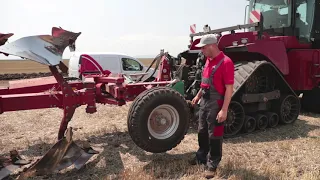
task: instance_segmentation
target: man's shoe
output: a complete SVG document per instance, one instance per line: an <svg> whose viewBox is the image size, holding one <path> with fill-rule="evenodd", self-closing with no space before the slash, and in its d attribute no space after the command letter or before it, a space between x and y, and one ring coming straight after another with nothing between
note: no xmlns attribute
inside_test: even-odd
<svg viewBox="0 0 320 180"><path fill-rule="evenodd" d="M208 168L207 170L206 168L205 174L205 178L209 179L213 178L216 174L216 169L218 168Z"/></svg>

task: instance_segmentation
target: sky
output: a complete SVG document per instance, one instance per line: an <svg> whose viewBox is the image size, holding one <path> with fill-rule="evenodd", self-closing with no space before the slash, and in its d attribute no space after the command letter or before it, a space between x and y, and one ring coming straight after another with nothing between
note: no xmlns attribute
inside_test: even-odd
<svg viewBox="0 0 320 180"><path fill-rule="evenodd" d="M249 2L246 0L170 0L72 0L53 0L49 1L45 0L1 0L1 9L0 14L1 20L0 33L15 33L8 41L11 42L25 36L44 34L50 34L53 26L60 27L70 31L82 33L76 41L77 51L106 52L116 52L125 53L131 56L138 57L147 56L153 58L163 49L174 56L187 49L190 38L189 37L190 32L189 27L192 23L197 25L197 32L202 31L205 24L209 25L212 29L216 29L245 23L244 22L245 7ZM71 54L67 47L62 58L69 58ZM0 59L6 59L5 55L0 55Z"/></svg>

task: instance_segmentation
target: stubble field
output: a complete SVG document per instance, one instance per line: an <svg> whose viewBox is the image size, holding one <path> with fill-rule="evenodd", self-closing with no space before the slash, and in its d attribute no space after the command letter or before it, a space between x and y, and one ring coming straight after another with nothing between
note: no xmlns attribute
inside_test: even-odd
<svg viewBox="0 0 320 180"><path fill-rule="evenodd" d="M147 153L136 146L132 141L127 131L126 119L130 103L121 107L106 105L97 105L98 112L91 114L87 114L84 107L77 108L74 116L69 124L74 130L73 140L80 141L84 140L89 141L92 146L101 152L92 158L82 170L78 171L69 169L53 175L36 177L31 179L161 179L204 179L203 167L197 166L190 166L187 162L194 154L198 147L197 140L196 127L192 126L185 138L177 147L166 153L160 154ZM225 139L223 147L223 157L216 179L252 179L256 180L265 179L290 179L315 180L320 178L320 115L307 113L301 113L298 120L293 125L282 126L262 132L231 139ZM0 115L1 122L0 127L0 156L5 155L12 149L17 149L24 158L35 160L43 155L56 141L60 121L62 117L62 109L43 109L41 110L34 110L4 113ZM48 72L37 64L5 64L0 61L0 74L11 73L36 72ZM7 81L1 81L0 86L6 85Z"/></svg>

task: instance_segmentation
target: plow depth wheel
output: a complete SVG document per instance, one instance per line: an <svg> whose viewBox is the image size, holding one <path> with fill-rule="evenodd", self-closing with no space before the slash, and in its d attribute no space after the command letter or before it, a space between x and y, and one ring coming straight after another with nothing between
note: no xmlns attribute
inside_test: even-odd
<svg viewBox="0 0 320 180"><path fill-rule="evenodd" d="M170 150L179 144L184 137L189 127L190 115L188 104L181 94L169 87L156 87L145 91L138 96L133 102L128 113L128 131L135 144L146 151L154 153L161 153Z"/></svg>

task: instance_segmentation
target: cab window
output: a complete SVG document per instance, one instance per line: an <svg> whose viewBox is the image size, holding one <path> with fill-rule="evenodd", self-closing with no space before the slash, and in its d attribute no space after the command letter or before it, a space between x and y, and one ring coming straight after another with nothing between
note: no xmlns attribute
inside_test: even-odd
<svg viewBox="0 0 320 180"><path fill-rule="evenodd" d="M293 11L291 9L290 1L272 0L273 1L267 0L251 0L250 3L250 10L249 12L256 10L260 11L264 17L264 22L263 22L265 30L266 29L275 29L279 28L290 27L291 23L291 15L289 12Z"/></svg>
<svg viewBox="0 0 320 180"><path fill-rule="evenodd" d="M139 71L143 70L143 68L141 64L135 60L134 59L126 58L122 58L122 66L124 71Z"/></svg>
<svg viewBox="0 0 320 180"><path fill-rule="evenodd" d="M299 35L300 41L310 41L310 36L311 26L313 19L313 8L314 0L301 0L303 1L296 2L296 28L299 28Z"/></svg>

